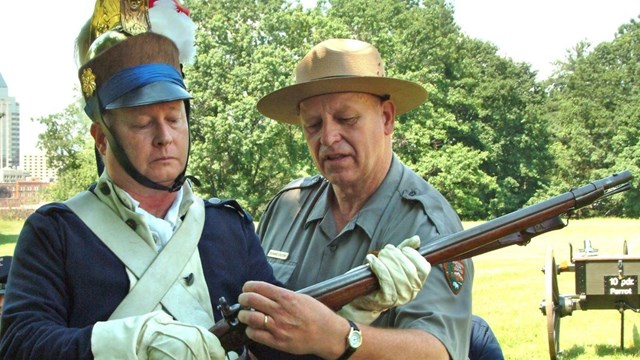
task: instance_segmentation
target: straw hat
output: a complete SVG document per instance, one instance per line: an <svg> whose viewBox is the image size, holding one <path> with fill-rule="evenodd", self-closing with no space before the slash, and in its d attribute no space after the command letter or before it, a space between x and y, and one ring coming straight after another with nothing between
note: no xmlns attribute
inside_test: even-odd
<svg viewBox="0 0 640 360"><path fill-rule="evenodd" d="M296 68L296 83L273 92L263 97L257 104L257 108L264 115L275 120L298 125L298 106L301 101L314 96L332 93L347 92L359 92L368 93L382 97L389 97L396 104L396 111L398 115L410 111L423 103L427 97L427 91L419 84L404 80L385 77L384 65L377 49L368 43L351 39L331 39L320 43L312 48L299 63Z"/></svg>

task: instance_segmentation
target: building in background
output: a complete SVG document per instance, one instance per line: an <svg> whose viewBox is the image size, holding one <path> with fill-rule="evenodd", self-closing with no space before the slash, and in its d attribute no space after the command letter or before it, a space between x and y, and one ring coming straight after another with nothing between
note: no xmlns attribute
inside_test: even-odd
<svg viewBox="0 0 640 360"><path fill-rule="evenodd" d="M42 154L34 154L24 155L21 159L20 150L20 112L19 105L14 98L9 96L8 87L0 72L0 218L25 218L28 214L32 213L41 201L43 196L43 190L49 186L51 182L55 180L55 171L46 167L46 156Z"/></svg>
<svg viewBox="0 0 640 360"><path fill-rule="evenodd" d="M22 155L20 168L29 174L31 181L54 182L56 177L56 171L52 169L47 166L47 158L46 154L42 153L34 153L30 154L26 154Z"/></svg>
<svg viewBox="0 0 640 360"><path fill-rule="evenodd" d="M51 184L47 182L31 181L0 182L0 219L8 212L11 213L15 208L29 209L34 210L34 205L40 203L42 198L42 190L50 186Z"/></svg>
<svg viewBox="0 0 640 360"><path fill-rule="evenodd" d="M14 213L16 208L32 209L34 204L41 202L42 196L42 190L50 186L50 182L41 180L34 177L28 172L21 169L7 168L0 168L0 218Z"/></svg>
<svg viewBox="0 0 640 360"><path fill-rule="evenodd" d="M8 167L15 168L19 167L20 153L20 116L19 105L14 98L9 96L8 87L0 72L0 168L4 168Z"/></svg>
<svg viewBox="0 0 640 360"><path fill-rule="evenodd" d="M7 183L14 182L27 181L31 174L21 169L17 169L6 167L4 168L0 168L0 183Z"/></svg>

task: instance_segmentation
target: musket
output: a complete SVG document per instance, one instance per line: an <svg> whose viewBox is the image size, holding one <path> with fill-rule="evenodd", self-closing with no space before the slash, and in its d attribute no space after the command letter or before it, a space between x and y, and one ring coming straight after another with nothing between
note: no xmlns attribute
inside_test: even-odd
<svg viewBox="0 0 640 360"><path fill-rule="evenodd" d="M502 216L465 230L438 238L421 247L419 251L432 266L456 260L467 258L515 244L526 245L533 237L549 231L559 229L566 226L561 217L604 198L631 189L630 181L633 177L629 171L623 171L535 204ZM379 283L367 264L356 267L346 273L299 290L296 292L313 297L335 311L358 297L369 294L379 289ZM248 341L244 334L245 326L238 321L236 316L241 307L237 304L230 306L222 297L218 308L222 313L224 318L216 323L210 330L216 335L226 350L237 349Z"/></svg>

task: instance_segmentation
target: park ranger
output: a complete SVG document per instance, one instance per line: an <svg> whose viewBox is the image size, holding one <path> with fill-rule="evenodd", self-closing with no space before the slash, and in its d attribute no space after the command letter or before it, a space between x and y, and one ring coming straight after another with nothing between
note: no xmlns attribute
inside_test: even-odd
<svg viewBox="0 0 640 360"><path fill-rule="evenodd" d="M319 175L298 179L285 186L270 203L258 227L263 246L277 278L288 288L299 289L342 273L363 263L366 257L390 244L398 245L404 239L417 235L424 246L438 237L462 230L461 222L452 207L440 193L401 162L392 151L392 138L396 117L417 107L425 101L428 92L420 85L409 81L386 77L383 62L377 49L367 42L350 39L330 39L317 44L299 62L295 71L296 83L265 95L257 104L258 110L267 117L289 124L300 125ZM403 306L396 306L370 319L372 326L360 326L363 343L357 348L348 349L343 358L352 354L352 359L466 359L469 347L473 269L471 259L447 263L433 268L424 287L415 300Z"/></svg>

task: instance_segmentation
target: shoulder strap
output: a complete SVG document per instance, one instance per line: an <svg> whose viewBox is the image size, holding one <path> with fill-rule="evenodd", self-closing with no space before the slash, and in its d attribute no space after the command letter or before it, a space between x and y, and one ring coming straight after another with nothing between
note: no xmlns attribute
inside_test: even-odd
<svg viewBox="0 0 640 360"><path fill-rule="evenodd" d="M139 238L135 232L116 216L114 212L89 191L85 191L64 202L76 214L127 267L139 280L109 318L116 319L147 313L154 310L160 302L178 320L209 327L214 324L213 314L203 308L196 298L185 289L179 280L180 274L195 251L204 225L204 205L202 200L196 201L191 205L183 222L163 250L158 254Z"/></svg>
<svg viewBox="0 0 640 360"><path fill-rule="evenodd" d="M325 180L321 175L315 175L313 176L300 178L294 180L290 182L281 189L279 193L295 189L307 188L308 187L313 186Z"/></svg>

